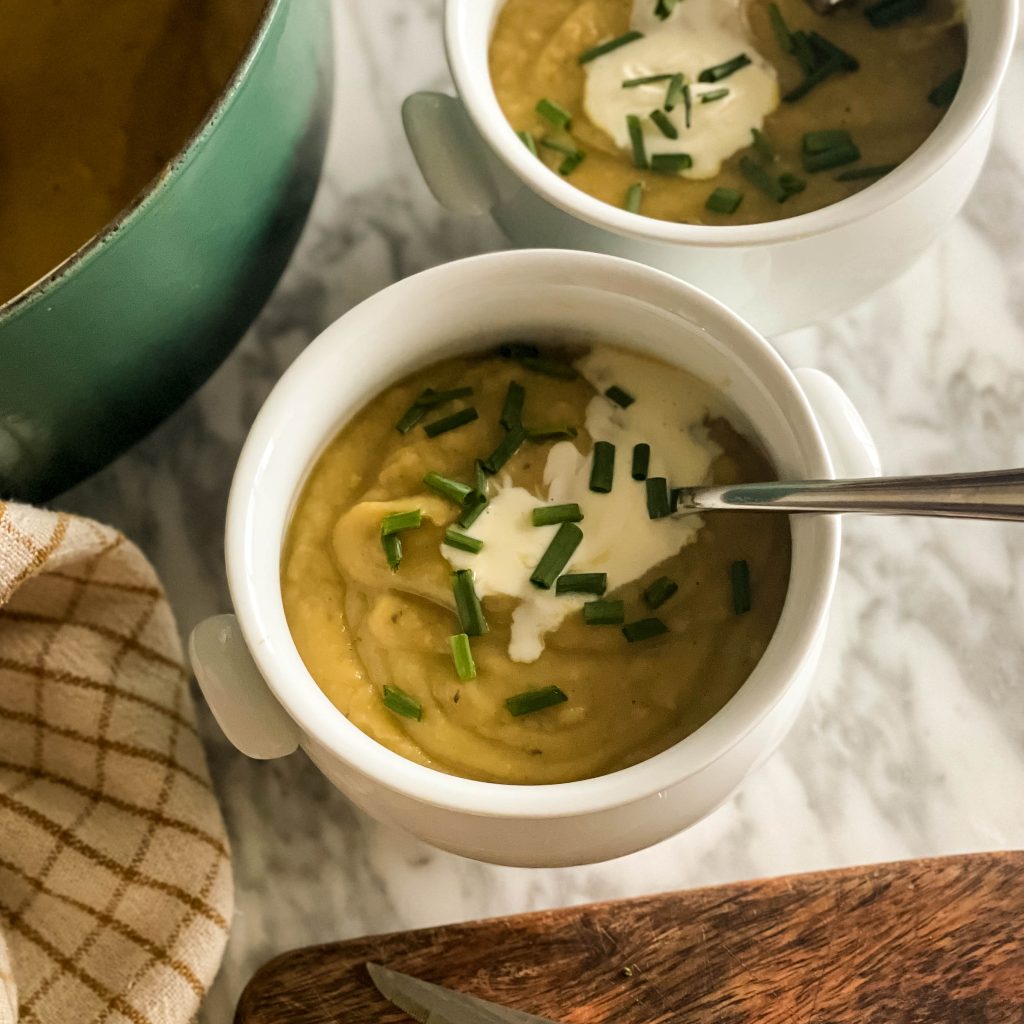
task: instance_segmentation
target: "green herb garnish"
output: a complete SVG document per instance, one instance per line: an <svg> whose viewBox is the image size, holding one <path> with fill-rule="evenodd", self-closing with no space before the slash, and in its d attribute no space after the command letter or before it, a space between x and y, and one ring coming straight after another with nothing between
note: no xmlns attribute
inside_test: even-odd
<svg viewBox="0 0 1024 1024"><path fill-rule="evenodd" d="M517 131L517 135L534 157L539 156L536 142L532 133L525 130Z"/></svg>
<svg viewBox="0 0 1024 1024"><path fill-rule="evenodd" d="M577 502L533 508L531 515L532 526L539 527L557 525L564 523L577 523L583 521L584 517L582 510Z"/></svg>
<svg viewBox="0 0 1024 1024"><path fill-rule="evenodd" d="M568 563L583 538L583 533L574 522L565 522L560 525L558 530L531 576L530 580L533 585L544 590L551 588Z"/></svg>
<svg viewBox="0 0 1024 1024"><path fill-rule="evenodd" d="M382 699L385 706L394 713L400 716L417 721L421 721L423 716L423 709L421 703L399 688L394 686L384 685Z"/></svg>
<svg viewBox="0 0 1024 1024"><path fill-rule="evenodd" d="M632 457L632 464L631 473L633 480L642 481L647 478L649 470L651 450L650 445L643 443L634 446Z"/></svg>
<svg viewBox="0 0 1024 1024"><path fill-rule="evenodd" d="M692 167L693 163L691 155L684 153L677 154L655 154L650 159L650 169L658 173L669 174L677 174Z"/></svg>
<svg viewBox="0 0 1024 1024"><path fill-rule="evenodd" d="M787 194L787 197L798 194L804 191L807 186L807 182L803 179L791 173L783 173L778 180L780 185Z"/></svg>
<svg viewBox="0 0 1024 1024"><path fill-rule="evenodd" d="M397 572L401 563L403 555L403 550L401 540L399 534L389 534L381 536L381 542L387 563L392 572Z"/></svg>
<svg viewBox="0 0 1024 1024"><path fill-rule="evenodd" d="M743 53L727 61L704 70L698 75L698 81L711 83L719 81L730 76L736 72L752 63L748 55Z"/></svg>
<svg viewBox="0 0 1024 1024"><path fill-rule="evenodd" d="M458 618L463 632L470 636L480 636L486 634L489 630L480 600L475 590L474 577L472 570L465 569L456 571L451 574L451 580Z"/></svg>
<svg viewBox="0 0 1024 1024"><path fill-rule="evenodd" d="M779 46L784 52L792 54L794 50L794 44L792 35L777 3L772 2L768 6L770 21Z"/></svg>
<svg viewBox="0 0 1024 1024"><path fill-rule="evenodd" d="M864 14L875 28L887 27L913 15L923 13L926 7L926 0L878 0L864 9Z"/></svg>
<svg viewBox="0 0 1024 1024"><path fill-rule="evenodd" d="M518 362L523 368L535 373L561 380L574 380L578 375L574 368L567 363L558 360L540 356L532 346L522 346L521 348L530 349L534 354L527 354L507 355L506 358L511 358ZM501 353L505 355L505 345Z"/></svg>
<svg viewBox="0 0 1024 1024"><path fill-rule="evenodd" d="M647 605L653 610L657 609L675 595L679 589L678 584L666 576L662 576L643 591L643 598Z"/></svg>
<svg viewBox="0 0 1024 1024"><path fill-rule="evenodd" d="M554 140L542 139L540 145L544 148L559 153L565 158L558 168L558 173L564 176L571 174L583 161L586 157L586 153L573 146Z"/></svg>
<svg viewBox="0 0 1024 1024"><path fill-rule="evenodd" d="M749 563L745 560L739 560L731 564L730 573L734 612L739 615L749 612L752 608L752 595Z"/></svg>
<svg viewBox="0 0 1024 1024"><path fill-rule="evenodd" d="M709 196L705 204L706 208L714 212L722 214L734 214L743 201L743 193L734 189L723 187L717 187Z"/></svg>
<svg viewBox="0 0 1024 1024"><path fill-rule="evenodd" d="M424 417L428 411L426 407L414 403L402 416L396 424L396 430L401 434L406 434L414 428Z"/></svg>
<svg viewBox="0 0 1024 1024"><path fill-rule="evenodd" d="M651 112L650 119L664 136L670 139L675 140L679 138L679 132L669 117L662 110L658 109Z"/></svg>
<svg viewBox="0 0 1024 1024"><path fill-rule="evenodd" d="M839 182L847 182L882 177L894 171L898 165L894 164L853 168L836 175L835 180Z"/></svg>
<svg viewBox="0 0 1024 1024"><path fill-rule="evenodd" d="M430 389L425 390L416 400L414 404L429 410L456 399L468 397L473 394L474 389L468 386L438 391Z"/></svg>
<svg viewBox="0 0 1024 1024"><path fill-rule="evenodd" d="M526 358L537 357L541 354L538 347L532 344L521 342L510 342L499 345L499 354L504 358L518 361Z"/></svg>
<svg viewBox="0 0 1024 1024"><path fill-rule="evenodd" d="M571 594L586 594L601 596L607 591L607 573L583 573L581 574L565 574L558 577L555 587L556 595Z"/></svg>
<svg viewBox="0 0 1024 1024"><path fill-rule="evenodd" d="M461 681L470 681L476 678L477 673L469 636L464 633L449 637L449 643L457 676Z"/></svg>
<svg viewBox="0 0 1024 1024"><path fill-rule="evenodd" d="M508 386L500 418L501 425L507 430L522 426L522 415L525 399L525 388L516 381L511 381Z"/></svg>
<svg viewBox="0 0 1024 1024"><path fill-rule="evenodd" d="M412 510L387 514L382 520L380 529L382 537L408 530L419 528L422 524L422 510Z"/></svg>
<svg viewBox="0 0 1024 1024"><path fill-rule="evenodd" d="M937 108L948 108L952 103L962 82L964 69L960 68L953 72L933 89L928 95L928 102Z"/></svg>
<svg viewBox="0 0 1024 1024"><path fill-rule="evenodd" d="M454 413L442 419L433 422L424 426L424 430L428 437L433 438L466 425L478 419L479 415L476 409L471 406Z"/></svg>
<svg viewBox="0 0 1024 1024"><path fill-rule="evenodd" d="M846 131L821 131L808 133L804 136L802 156L803 168L810 173L819 172L859 160L861 156L860 150Z"/></svg>
<svg viewBox="0 0 1024 1024"><path fill-rule="evenodd" d="M855 57L815 31L811 31L808 35L808 41L818 63L823 64L835 62L840 69L852 72L860 69L860 63Z"/></svg>
<svg viewBox="0 0 1024 1024"><path fill-rule="evenodd" d="M605 396L617 405L624 409L635 403L635 397L617 385L613 385L605 391Z"/></svg>
<svg viewBox="0 0 1024 1024"><path fill-rule="evenodd" d="M626 118L632 149L634 166L639 169L646 169L648 165L642 125L640 119L637 115L629 114Z"/></svg>
<svg viewBox="0 0 1024 1024"><path fill-rule="evenodd" d="M599 600L586 603L583 607L584 622L588 625L622 625L625 620L625 609L623 600Z"/></svg>
<svg viewBox="0 0 1024 1024"><path fill-rule="evenodd" d="M634 88L649 84L655 84L670 80L675 77L672 73L647 76L625 80L621 83L623 88Z"/></svg>
<svg viewBox="0 0 1024 1024"><path fill-rule="evenodd" d="M589 484L590 490L597 493L610 493L613 487L614 477L615 449L614 444L603 441L597 441L594 446L592 467Z"/></svg>
<svg viewBox="0 0 1024 1024"><path fill-rule="evenodd" d="M749 181L772 199L780 203L784 202L790 195L776 177L772 175L759 164L747 157L742 157L740 161L740 170Z"/></svg>
<svg viewBox="0 0 1024 1024"><path fill-rule="evenodd" d="M751 128L752 144L755 150L763 163L770 163L774 161L775 157L775 153L774 149L763 133L758 128Z"/></svg>
<svg viewBox="0 0 1024 1024"><path fill-rule="evenodd" d="M803 137L803 152L813 154L824 152L837 146L852 144L852 138L847 130L819 130L806 133Z"/></svg>
<svg viewBox="0 0 1024 1024"><path fill-rule="evenodd" d="M582 65L639 39L643 38L643 33L636 31L630 31L618 37L589 49L578 57L578 63Z"/></svg>
<svg viewBox="0 0 1024 1024"><path fill-rule="evenodd" d="M571 126L572 116L568 110L556 102L543 97L537 104L535 109L537 113L554 126L568 130Z"/></svg>
<svg viewBox="0 0 1024 1024"><path fill-rule="evenodd" d="M711 103L722 99L729 95L730 91L728 88L720 88L700 93L700 103Z"/></svg>
<svg viewBox="0 0 1024 1024"><path fill-rule="evenodd" d="M666 20L672 13L679 0L657 0L655 7L655 14L661 20Z"/></svg>
<svg viewBox="0 0 1024 1024"><path fill-rule="evenodd" d="M497 474L517 452L526 439L526 431L521 425L517 425L508 431L491 454L479 462L485 472L491 475Z"/></svg>
<svg viewBox="0 0 1024 1024"><path fill-rule="evenodd" d="M481 515L489 503L485 492L479 489L474 489L463 503L463 508L457 520L457 524L464 529L471 527Z"/></svg>
<svg viewBox="0 0 1024 1024"><path fill-rule="evenodd" d="M658 618L648 618L623 626L622 631L628 642L633 643L639 642L659 636L669 632L667 625Z"/></svg>
<svg viewBox="0 0 1024 1024"><path fill-rule="evenodd" d="M659 477L649 477L646 481L646 499L649 518L653 520L666 517L671 514L671 509L669 489L667 479Z"/></svg>
<svg viewBox="0 0 1024 1024"><path fill-rule="evenodd" d="M666 92L666 98L664 102L664 109L669 112L673 111L678 104L683 101L686 88L685 77L682 73L672 76Z"/></svg>
<svg viewBox="0 0 1024 1024"><path fill-rule="evenodd" d="M630 186L626 193L625 199L623 205L627 211L635 214L639 214L641 209L644 190L643 183L637 182Z"/></svg>
<svg viewBox="0 0 1024 1024"><path fill-rule="evenodd" d="M444 543L450 547L470 553L477 554L484 548L484 542L477 538L472 537L452 527L446 529L444 536Z"/></svg>
<svg viewBox="0 0 1024 1024"><path fill-rule="evenodd" d="M513 716L519 717L541 711L568 701L567 695L558 686L550 686L542 689L529 691L510 697L505 701L506 707Z"/></svg>
<svg viewBox="0 0 1024 1024"><path fill-rule="evenodd" d="M457 505L463 505L472 492L473 488L458 481L447 478L436 472L430 471L423 477L423 483L432 491Z"/></svg>

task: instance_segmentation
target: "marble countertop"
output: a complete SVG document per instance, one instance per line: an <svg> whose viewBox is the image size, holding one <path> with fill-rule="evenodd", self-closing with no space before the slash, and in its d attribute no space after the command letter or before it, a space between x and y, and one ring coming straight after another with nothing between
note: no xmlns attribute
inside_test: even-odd
<svg viewBox="0 0 1024 1024"><path fill-rule="evenodd" d="M649 851L595 867L537 871L484 866L439 852L372 822L333 789L301 753L274 763L250 762L231 748L201 705L209 757L234 847L238 912L221 974L206 1003L204 1022L229 1021L242 986L262 961L293 946L371 933L637 894L858 863L1024 845L1024 530L1012 526L852 519L847 525L841 580L825 656L811 701L782 749L734 799L694 829ZM350 100L338 112L321 193L299 251L273 299L238 349L195 399L130 454L62 499L67 508L115 524L142 545L163 577L184 633L202 617L228 608L222 561L222 522L231 472L248 427L276 378L325 325L390 282L446 260L503 246L490 223L445 215L426 192L405 143L398 111L401 99L413 89L449 87L440 34L441 0L337 0L337 90ZM1016 110L1024 95L1024 51L1018 46L992 154L977 193L943 240L910 273L867 303L829 323L775 339L788 361L833 373L861 408L891 473L1024 466L1024 143Z"/></svg>

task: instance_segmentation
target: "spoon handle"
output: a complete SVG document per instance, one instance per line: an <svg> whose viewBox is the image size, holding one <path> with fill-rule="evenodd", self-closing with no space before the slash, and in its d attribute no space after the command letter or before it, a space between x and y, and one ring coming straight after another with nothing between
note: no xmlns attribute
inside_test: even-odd
<svg viewBox="0 0 1024 1024"><path fill-rule="evenodd" d="M1024 468L991 472L896 478L757 483L715 488L680 489L676 492L675 515L706 510L759 510L798 513L812 512L923 516L1011 521L1024 521Z"/></svg>

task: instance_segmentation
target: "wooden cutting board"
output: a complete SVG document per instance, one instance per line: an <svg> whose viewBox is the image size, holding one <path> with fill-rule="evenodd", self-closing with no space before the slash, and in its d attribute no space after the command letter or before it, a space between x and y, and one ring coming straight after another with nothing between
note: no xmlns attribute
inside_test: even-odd
<svg viewBox="0 0 1024 1024"><path fill-rule="evenodd" d="M788 877L367 938L297 950L270 961L252 978L239 1003L235 1024L407 1024L411 1019L380 998L363 966L369 960L500 1003L570 1024L951 1024L1022 1024L1024 1020L1024 853L995 853L909 862Z"/></svg>

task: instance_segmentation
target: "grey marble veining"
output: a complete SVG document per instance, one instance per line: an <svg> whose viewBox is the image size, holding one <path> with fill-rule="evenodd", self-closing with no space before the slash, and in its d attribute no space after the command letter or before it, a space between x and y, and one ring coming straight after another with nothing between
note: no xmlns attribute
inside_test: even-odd
<svg viewBox="0 0 1024 1024"><path fill-rule="evenodd" d="M544 871L497 869L442 854L371 822L330 787L302 755L267 764L250 762L231 749L202 709L211 765L234 845L239 908L222 973L206 1004L204 1022L229 1021L240 990L258 964L289 947L366 933L830 866L1024 844L1024 530L1010 526L848 519L839 592L817 689L784 747L729 804L689 832L647 852L597 867ZM298 254L270 304L239 348L197 397L134 451L63 499L62 505L120 526L146 549L164 579L184 632L206 615L227 609L220 534L231 471L248 427L277 377L326 323L392 281L443 261L500 247L503 239L489 223L445 216L426 192L405 145L398 110L402 98L413 89L448 87L440 35L441 0L337 0L339 103L323 186ZM860 407L892 472L914 472L1024 465L1024 142L1015 110L1024 98L1024 53L1018 48L991 160L968 210L915 269L869 302L829 323L776 339L788 361L833 373Z"/></svg>

